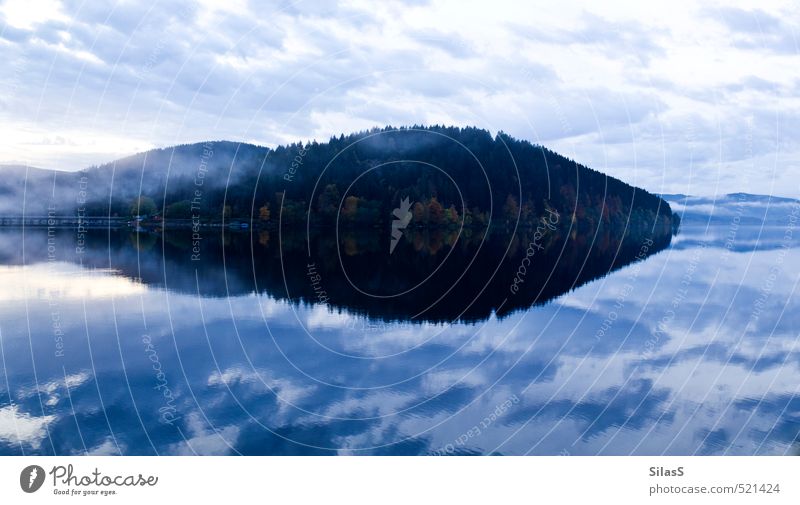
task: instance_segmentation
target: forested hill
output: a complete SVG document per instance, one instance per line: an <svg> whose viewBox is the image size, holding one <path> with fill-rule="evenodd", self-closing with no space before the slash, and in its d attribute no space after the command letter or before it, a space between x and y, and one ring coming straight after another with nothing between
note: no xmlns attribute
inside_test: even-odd
<svg viewBox="0 0 800 505"><path fill-rule="evenodd" d="M239 220L262 226L274 226L279 217L282 223L307 222L311 225L385 226L397 217L392 213L406 202L412 215L409 226L480 226L497 222L509 225L535 224L540 218L554 212L574 223L573 232L586 234L601 224L612 233L667 232L677 225L668 204L660 197L584 166L543 147L500 133L494 136L482 129L433 126L400 128L389 127L335 137L324 143L293 144L272 149L247 144L216 142L186 145L143 153L78 173L46 178L60 215L74 214L80 202L88 215L112 216L142 215L176 223L189 219L207 221ZM43 205L47 199L42 197L25 205ZM0 188L8 196L15 188ZM30 179L25 190L32 190Z"/></svg>

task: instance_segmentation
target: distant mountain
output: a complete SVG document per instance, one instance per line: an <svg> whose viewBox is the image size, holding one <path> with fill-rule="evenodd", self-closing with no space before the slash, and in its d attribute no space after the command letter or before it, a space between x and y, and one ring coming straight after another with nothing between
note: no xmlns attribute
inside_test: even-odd
<svg viewBox="0 0 800 505"><path fill-rule="evenodd" d="M0 216L7 215L21 215L23 208L35 209L37 214L45 214L48 206L55 198L53 194L61 192L60 181L54 182L57 175L57 171L19 165L0 165Z"/></svg>
<svg viewBox="0 0 800 505"><path fill-rule="evenodd" d="M0 166L0 215L21 215L24 208L26 215L46 215L51 207L59 215L74 215L79 207L85 207L87 215L104 216L129 213L130 202L142 194L161 202L165 194L185 188L193 189L195 178L202 177L206 189L217 190L231 183L235 183L239 175L259 165L268 152L267 148L255 145L224 141L202 143L182 145L143 152L101 165L87 168L78 172L70 172L20 166Z"/></svg>
<svg viewBox="0 0 800 505"><path fill-rule="evenodd" d="M684 225L698 225L715 224L762 225L770 226L787 225L791 213L800 211L800 201L795 199L765 195L760 195L744 193L734 193L713 197L702 197L677 194L666 194L661 196L668 202L675 213L679 215Z"/></svg>

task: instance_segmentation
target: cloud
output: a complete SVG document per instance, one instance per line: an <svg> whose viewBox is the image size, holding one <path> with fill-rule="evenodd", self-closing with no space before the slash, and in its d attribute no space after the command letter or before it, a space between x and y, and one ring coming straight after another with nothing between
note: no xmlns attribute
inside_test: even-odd
<svg viewBox="0 0 800 505"><path fill-rule="evenodd" d="M730 7L719 7L706 10L707 15L712 18L725 25L732 30L737 32L752 33L758 34L773 30L781 26L780 19L761 10L747 10Z"/></svg>
<svg viewBox="0 0 800 505"><path fill-rule="evenodd" d="M707 9L705 12L708 17L727 27L733 35L733 44L737 47L745 49L773 51L778 53L797 54L800 50L800 44L794 27L784 22L781 15L771 14L759 9L747 10L731 7L719 7L712 9Z"/></svg>
<svg viewBox="0 0 800 505"><path fill-rule="evenodd" d="M8 71L0 76L0 133L7 141L0 148L0 162L74 170L152 147L222 138L273 146L290 141L319 139L369 126L436 122L477 126L540 142L581 162L658 192L686 191L688 162L702 176L693 192L708 193L707 183L725 193L740 190L735 179L710 179L722 164L761 163L778 154L796 165L800 145L770 127L766 114L781 110L782 132L794 126L798 83L787 71L798 51L796 32L789 22L790 3L750 11L729 7L683 9L661 6L584 5L566 0L534 6L500 0L491 6L463 5L445 0L407 3L289 1L186 4L182 2L95 4L66 0L43 10L39 5L14 0L0 6L0 43ZM752 151L742 151L742 135L749 135L748 117L754 117ZM761 178L750 191L770 192L771 181ZM61 144L39 141L58 137L69 140Z"/></svg>
<svg viewBox="0 0 800 505"><path fill-rule="evenodd" d="M57 418L53 415L33 416L27 413L20 412L16 405L11 405L0 408L0 440L13 444L23 444L36 449L40 447L43 440L47 435L47 426Z"/></svg>
<svg viewBox="0 0 800 505"><path fill-rule="evenodd" d="M193 412L186 416L187 431L191 435L181 443L173 444L166 453L174 455L225 455L233 453L241 428L237 426L213 427L206 427L200 414Z"/></svg>
<svg viewBox="0 0 800 505"><path fill-rule="evenodd" d="M624 58L631 57L643 63L648 63L653 56L664 54L665 50L654 38L659 37L668 37L669 31L662 29L652 29L634 21L611 21L590 13L584 13L579 22L568 29L555 28L544 25L523 25L516 23L511 24L518 37L552 45L585 46L610 58Z"/></svg>

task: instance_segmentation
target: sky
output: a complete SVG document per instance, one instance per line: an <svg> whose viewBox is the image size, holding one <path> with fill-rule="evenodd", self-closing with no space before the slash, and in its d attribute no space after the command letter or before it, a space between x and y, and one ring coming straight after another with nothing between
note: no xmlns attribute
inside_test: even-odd
<svg viewBox="0 0 800 505"><path fill-rule="evenodd" d="M196 3L168 1L105 2L42 0L0 0L0 57L5 64L0 76L0 163L75 170L155 147L222 139L272 146L387 125L441 124L479 127L541 144L586 165L655 192L713 195L742 191L800 198L800 11L797 2L588 2L450 1L286 1L206 0Z"/></svg>

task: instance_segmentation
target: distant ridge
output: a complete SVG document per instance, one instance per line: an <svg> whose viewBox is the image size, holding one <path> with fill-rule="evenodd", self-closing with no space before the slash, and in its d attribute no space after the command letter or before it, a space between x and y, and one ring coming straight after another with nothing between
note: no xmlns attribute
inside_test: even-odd
<svg viewBox="0 0 800 505"><path fill-rule="evenodd" d="M754 194L739 192L712 197L677 194L665 194L661 197L668 201L674 212L680 216L682 224L709 224L732 223L755 225L787 225L790 214L800 212L800 200L784 197Z"/></svg>

